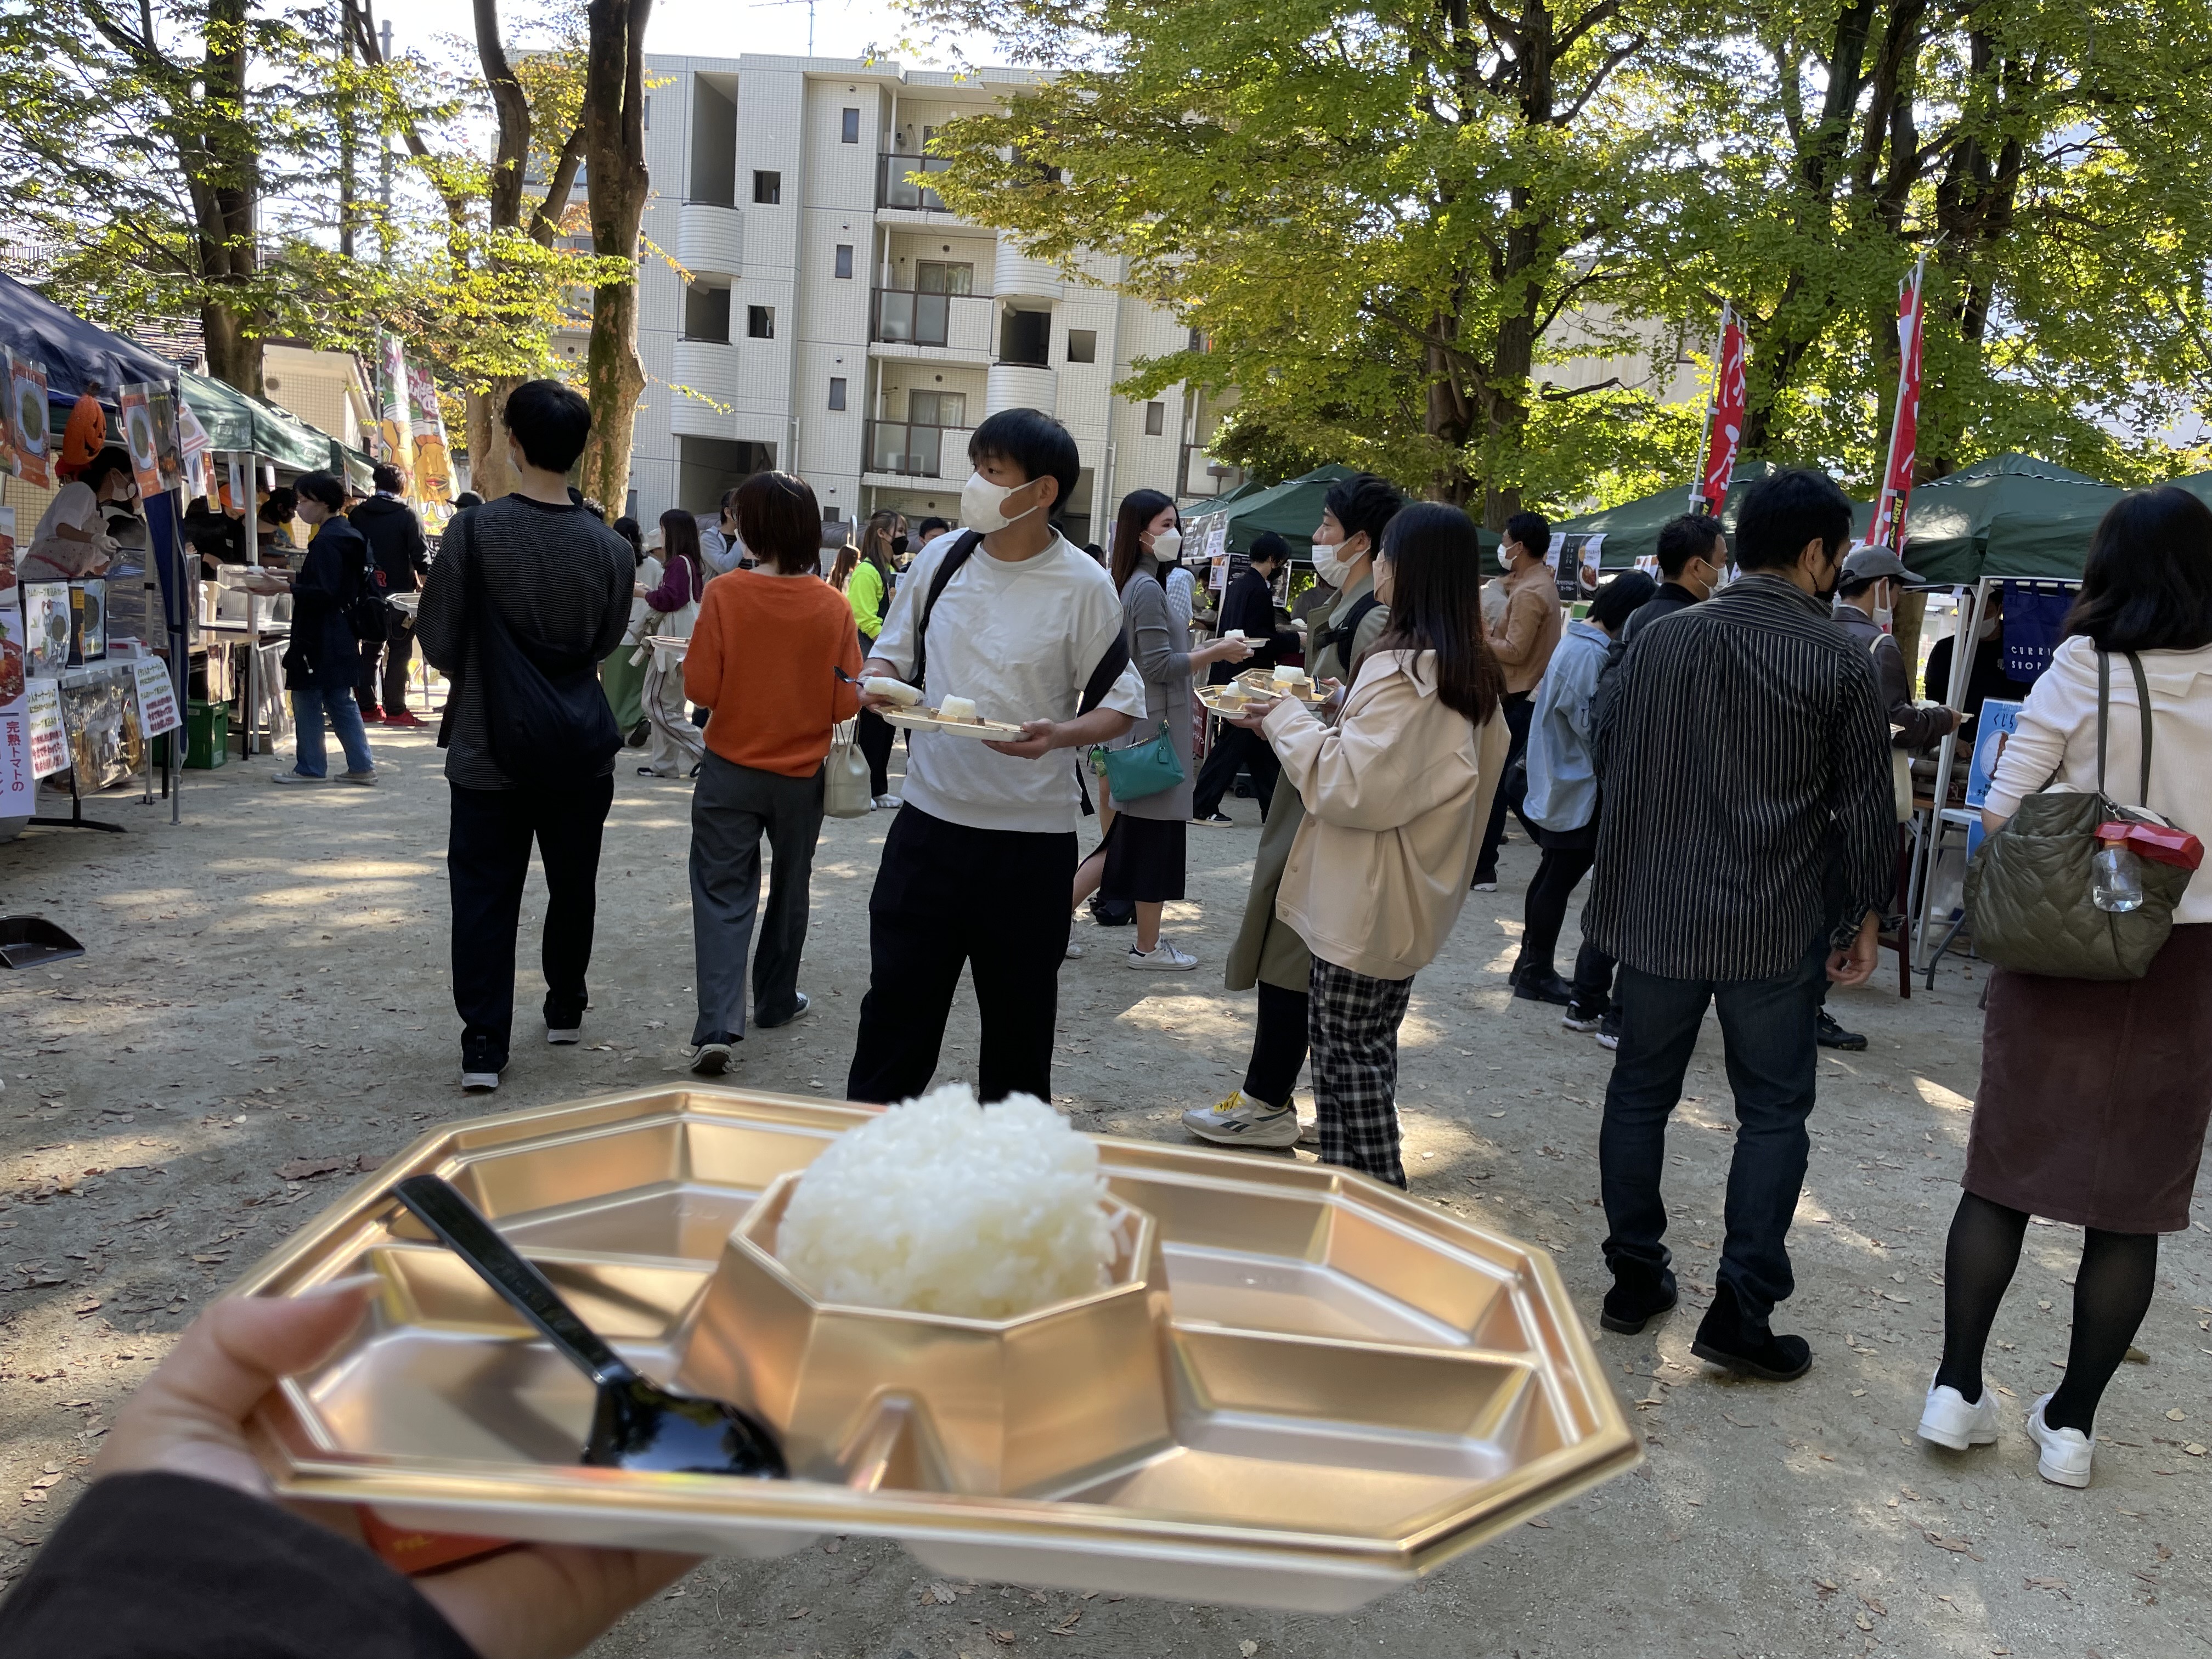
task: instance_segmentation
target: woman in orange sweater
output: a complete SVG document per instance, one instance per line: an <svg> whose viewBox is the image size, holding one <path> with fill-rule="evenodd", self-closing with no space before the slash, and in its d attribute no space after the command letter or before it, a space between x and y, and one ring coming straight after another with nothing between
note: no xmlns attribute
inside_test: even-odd
<svg viewBox="0 0 2212 1659"><path fill-rule="evenodd" d="M768 837L774 867L752 974L754 1023L763 1030L787 1024L808 1012L809 998L795 986L808 917L811 865L823 812L823 765L836 725L858 712L858 690L837 673L857 676L863 663L848 605L818 574L821 515L811 488L790 474L771 471L753 476L734 492L739 532L758 566L732 570L708 584L684 664L684 688L692 702L713 709L705 733L707 752L694 793L690 862L697 994L692 1070L706 1076L724 1073L745 1030L745 964L759 901L761 838Z"/></svg>

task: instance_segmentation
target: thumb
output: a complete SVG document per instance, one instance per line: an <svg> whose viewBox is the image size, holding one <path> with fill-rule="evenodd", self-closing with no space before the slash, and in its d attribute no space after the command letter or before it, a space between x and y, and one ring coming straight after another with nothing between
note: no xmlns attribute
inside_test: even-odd
<svg viewBox="0 0 2212 1659"><path fill-rule="evenodd" d="M241 1297L222 1300L203 1313L118 1415L99 1462L100 1474L161 1469L216 1480L258 1495L266 1489L245 1443L241 1426L246 1417L281 1377L307 1370L327 1354L358 1322L367 1287L356 1283L294 1297Z"/></svg>

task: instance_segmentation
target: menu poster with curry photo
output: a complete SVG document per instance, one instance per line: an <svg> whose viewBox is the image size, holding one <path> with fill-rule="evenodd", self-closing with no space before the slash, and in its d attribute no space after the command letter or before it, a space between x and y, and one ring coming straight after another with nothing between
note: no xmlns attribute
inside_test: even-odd
<svg viewBox="0 0 2212 1659"><path fill-rule="evenodd" d="M69 586L64 583L26 583L21 586L27 678L33 679L53 678L67 665L70 642L71 620Z"/></svg>
<svg viewBox="0 0 2212 1659"><path fill-rule="evenodd" d="M172 390L161 385L153 383L148 386L147 404L152 423L160 490L170 492L185 485L185 474L178 404Z"/></svg>
<svg viewBox="0 0 2212 1659"><path fill-rule="evenodd" d="M155 424L149 403L149 385L140 383L123 386L118 392L118 404L127 450L142 498L149 500L162 492L164 486L160 471Z"/></svg>
<svg viewBox="0 0 2212 1659"><path fill-rule="evenodd" d="M0 603L0 817L21 817L32 813L35 780L32 767L27 707L27 686L22 617L13 603Z"/></svg>
<svg viewBox="0 0 2212 1659"><path fill-rule="evenodd" d="M43 489L52 483L49 459L51 434L46 371L44 365L17 355L12 349L0 347L0 357L6 368L7 422L15 460L15 472L27 482Z"/></svg>

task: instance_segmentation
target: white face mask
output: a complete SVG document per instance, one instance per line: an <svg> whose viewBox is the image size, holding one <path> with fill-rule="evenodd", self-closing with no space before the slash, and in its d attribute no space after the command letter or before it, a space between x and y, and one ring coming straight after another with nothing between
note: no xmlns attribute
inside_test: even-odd
<svg viewBox="0 0 2212 1659"><path fill-rule="evenodd" d="M1996 636L1999 625L1999 618L1985 615L1978 621L1976 635L1978 640L1985 641Z"/></svg>
<svg viewBox="0 0 2212 1659"><path fill-rule="evenodd" d="M1344 587L1349 568L1347 564L1340 556L1338 545L1315 541L1312 544L1312 553L1317 578L1332 588L1340 589Z"/></svg>
<svg viewBox="0 0 2212 1659"><path fill-rule="evenodd" d="M1179 530L1171 527L1155 535L1151 550L1157 561L1164 566L1176 563L1179 560L1182 545L1182 537Z"/></svg>
<svg viewBox="0 0 2212 1659"><path fill-rule="evenodd" d="M1043 502L1009 517L1001 510L1006 497L1028 485L1000 487L975 471L963 484L961 494L961 514L964 526L987 534L999 531L1042 508Z"/></svg>
<svg viewBox="0 0 2212 1659"><path fill-rule="evenodd" d="M1497 554L1497 559L1501 569L1510 574L1516 568L1504 546L1501 544Z"/></svg>
<svg viewBox="0 0 2212 1659"><path fill-rule="evenodd" d="M1887 582L1877 586L1876 601L1871 613L1874 623L1884 631L1890 631L1893 623L1893 592Z"/></svg>

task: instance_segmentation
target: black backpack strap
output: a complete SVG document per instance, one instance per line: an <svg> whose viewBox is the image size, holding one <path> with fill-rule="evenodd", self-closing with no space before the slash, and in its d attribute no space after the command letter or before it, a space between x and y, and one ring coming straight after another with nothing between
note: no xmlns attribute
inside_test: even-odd
<svg viewBox="0 0 2212 1659"><path fill-rule="evenodd" d="M951 580L969 559L982 539L981 532L971 530L962 533L943 558L933 574L916 622L915 658L909 682L919 690L926 682L927 627L936 603Z"/></svg>
<svg viewBox="0 0 2212 1659"><path fill-rule="evenodd" d="M1313 636L1313 653L1317 667L1319 653L1343 641L1343 649L1339 653L1345 672L1349 675L1355 672L1356 665L1349 659L1349 653L1360 625L1373 611L1381 608L1382 601L1370 591L1355 600L1341 627L1324 627Z"/></svg>

